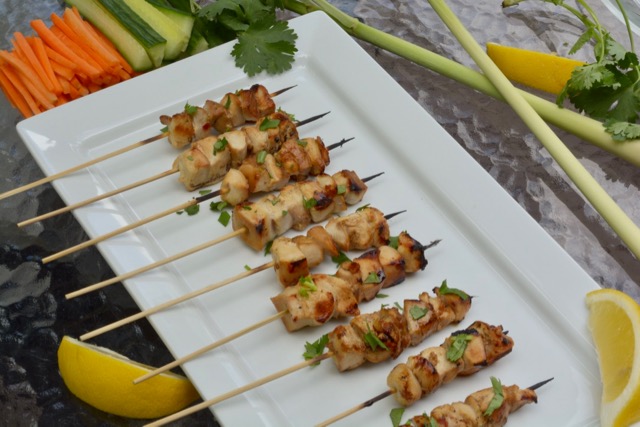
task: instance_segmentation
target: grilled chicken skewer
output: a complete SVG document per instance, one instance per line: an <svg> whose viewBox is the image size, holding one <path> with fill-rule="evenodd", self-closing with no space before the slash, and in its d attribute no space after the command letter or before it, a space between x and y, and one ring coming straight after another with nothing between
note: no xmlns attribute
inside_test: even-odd
<svg viewBox="0 0 640 427"><path fill-rule="evenodd" d="M240 210L241 215L254 210L259 214L252 216L244 215L238 227L232 232L162 260L71 293L67 294L65 298L73 298L124 280L210 247L227 240L246 234L249 226L254 229L259 238L264 239L264 245L278 237L277 232L282 234L292 228L300 231L310 224L307 216L313 216L314 222L321 222L331 214L345 210L347 204L358 203L364 196L367 189L366 182L380 175L374 175L360 180L353 171L343 170L331 176L322 174L318 178L328 185L323 185L315 181L306 181L285 186L280 194L284 193L288 188L288 195L302 191L296 186L304 186L305 194L309 195L310 199L304 199L299 193L297 198L284 199L281 205L277 196L269 195L255 202L246 202ZM297 213L292 215L285 221L278 221L278 228L264 226L281 216L287 216L290 210ZM353 184L341 194L337 194L335 182L347 181ZM265 203L272 207L279 204L280 211L260 209ZM312 211L317 208L323 215L306 212L301 216L300 211ZM251 247L259 249L263 247L257 247L254 239ZM238 205L234 210L234 218L238 210ZM311 206L310 200L315 201L315 205ZM330 180L334 185L329 185Z"/></svg>
<svg viewBox="0 0 640 427"><path fill-rule="evenodd" d="M272 261L201 289L197 290L125 318L81 336L80 340L86 340L157 312L240 280L273 267L281 284L285 286L292 286L302 277L310 274L310 269L320 264L326 255L337 256L341 251L364 250L389 243L389 227L387 221L399 213L394 213L385 216L375 208L367 207L346 216L333 218L324 226L315 226L308 230L307 235L300 235L293 238L280 237L275 239L271 248ZM417 250L409 237L398 236L398 249L404 253ZM375 235L375 237L366 241L349 238L349 235ZM290 246L290 242L295 243L295 248ZM432 245L427 245L425 250ZM347 239L343 239L346 233Z"/></svg>
<svg viewBox="0 0 640 427"><path fill-rule="evenodd" d="M419 298L424 301L428 301L429 314L426 320L414 319L410 312L405 310L402 314L397 308L384 308L372 313L359 315L352 319L351 323L365 326L359 339L363 346L338 347L304 362L295 365L214 398L208 400L151 423L146 426L161 426L255 388L309 366L314 365L327 358L342 359L345 355L361 352L366 354L366 358L374 364L392 358L396 358L409 344L412 340L409 332L408 322L422 321L432 327L420 329L419 334L424 338L449 324L460 322L469 310L471 303L471 297L462 297L463 292L450 293L440 292L441 287L434 289L435 297L429 297L427 293L422 293ZM368 343L376 342L375 348ZM334 332L342 327L338 326ZM344 371L338 366L339 371Z"/></svg>
<svg viewBox="0 0 640 427"><path fill-rule="evenodd" d="M218 129L216 125L230 122L242 124L248 121L254 121L258 119L257 114L263 113L265 115L275 112L275 105L271 98L283 93L295 86L289 87L270 94L262 85L255 85L247 90L243 89L237 94L228 94L223 97L223 104L208 100L204 107L216 114L211 116L213 123L208 125L209 131L213 128ZM9 191L0 195L1 200L63 177L148 144L162 139L168 135L170 140L184 138L182 127L175 124L167 126L167 131L161 133L73 167ZM229 107L221 109L212 107L216 104ZM206 123L202 123L202 127L206 127ZM176 134L175 139L172 134Z"/></svg>
<svg viewBox="0 0 640 427"><path fill-rule="evenodd" d="M192 182L199 181L204 185L204 180L211 183L224 177L225 173L248 155L257 154L256 149L265 150L277 150L288 139L293 138L298 139L296 127L285 113L274 113L257 124L257 128L246 127L241 130L245 135L254 134L246 129L252 129L259 135L252 139L248 137L243 140L235 137L233 145L228 143L225 134L196 141L192 148L180 154L175 162L177 168L181 173L180 179ZM215 194L206 194L179 205L84 242L44 258L42 262L47 263L138 227L195 205L215 197ZM264 121L271 121L269 128L263 131L257 130ZM298 127L323 116L319 115L298 123Z"/></svg>
<svg viewBox="0 0 640 427"><path fill-rule="evenodd" d="M409 357L406 363L401 363L395 366L387 377L388 390L361 404L317 425L327 426L373 404L382 399L393 395L402 406L409 406L459 376L466 376L474 374L483 368L491 365L511 352L514 344L513 340L503 331L502 326L493 326L477 320L467 328L453 333L440 346L427 348L416 355ZM338 355L337 349L346 348L338 366L338 370L345 370L359 365L363 359L359 351L350 351L354 346L348 342L348 333L334 334L332 338L330 333L328 348ZM346 357L353 353L354 357ZM405 305L405 311L409 308Z"/></svg>
<svg viewBox="0 0 640 427"><path fill-rule="evenodd" d="M197 350L134 380L136 384L169 370L272 322L281 318L289 333L308 326L319 326L334 318L350 317L361 314L358 305L364 301L369 301L375 297L380 290L402 283L408 273L414 273L425 268L427 264L424 251L438 243L422 245L403 231L397 238L398 243L397 247L383 245L369 251L352 261L343 261L335 275L317 274L301 277L296 285L288 287L278 295L270 299L279 313L260 321L240 331ZM425 294L425 300L431 298ZM440 305L434 300L433 304Z"/></svg>
<svg viewBox="0 0 640 427"><path fill-rule="evenodd" d="M500 427L506 425L509 415L524 406L531 403L537 403L537 395L535 390L553 379L549 379L522 389L516 385L504 386L496 379L492 377L493 387L477 391L467 396L464 402L458 402L442 405L433 409L429 415L423 414L413 417L404 425L412 427L430 427L434 425L452 427ZM494 403L496 395L502 395L503 398L499 404Z"/></svg>

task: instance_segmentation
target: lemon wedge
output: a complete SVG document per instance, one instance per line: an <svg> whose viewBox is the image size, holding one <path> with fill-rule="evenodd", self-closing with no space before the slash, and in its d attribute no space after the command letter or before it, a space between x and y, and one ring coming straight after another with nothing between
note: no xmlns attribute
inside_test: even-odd
<svg viewBox="0 0 640 427"><path fill-rule="evenodd" d="M92 406L106 412L124 417L145 419L162 417L179 411L198 398L198 393L186 377L170 373L161 374L134 386L133 380L149 372L152 368L133 361L115 352L65 336L58 349L58 362L60 373L66 385L75 396Z"/></svg>
<svg viewBox="0 0 640 427"><path fill-rule="evenodd" d="M584 64L584 62L551 54L491 43L487 43L486 47L488 55L509 80L540 90L555 94L559 94L570 77L572 72L575 68Z"/></svg>
<svg viewBox="0 0 640 427"><path fill-rule="evenodd" d="M609 289L601 289L587 293L586 302L589 312L589 328L592 334L598 356L600 371L603 387L600 418L602 427L618 427L627 426L640 419L640 306L631 297L620 291Z"/></svg>

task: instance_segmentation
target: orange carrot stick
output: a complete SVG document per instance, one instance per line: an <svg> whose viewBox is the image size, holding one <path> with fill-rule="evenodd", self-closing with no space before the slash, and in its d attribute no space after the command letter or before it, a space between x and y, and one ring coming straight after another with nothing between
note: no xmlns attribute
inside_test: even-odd
<svg viewBox="0 0 640 427"><path fill-rule="evenodd" d="M107 63L112 67L116 67L120 64L118 58L109 51L92 33L88 31L83 20L74 14L72 10L67 8L64 12L63 15L64 22L85 42L88 48L94 51L107 61Z"/></svg>
<svg viewBox="0 0 640 427"><path fill-rule="evenodd" d="M24 79L30 83L30 85L37 89L38 95L42 95L42 99L47 103L50 104L54 102L56 97L53 93L49 92L43 83L33 71L21 60L14 54L0 49L0 58L8 63L17 70ZM34 92L33 95L37 95Z"/></svg>
<svg viewBox="0 0 640 427"><path fill-rule="evenodd" d="M53 84L49 79L42 65L36 57L35 52L31 48L23 34L19 32L14 32L14 36L15 44L20 52L24 55L29 64L43 83L47 90L53 92L54 88Z"/></svg>
<svg viewBox="0 0 640 427"><path fill-rule="evenodd" d="M25 99L15 86L11 82L6 76L3 72L0 72L0 86L7 97L14 107L18 109L24 118L28 118L34 115Z"/></svg>
<svg viewBox="0 0 640 427"><path fill-rule="evenodd" d="M54 93L59 94L62 92L62 88L54 72L49 58L46 53L45 49L44 44L40 38L36 37L31 37L27 39L35 53L38 60L42 65L44 70L52 84Z"/></svg>
<svg viewBox="0 0 640 427"><path fill-rule="evenodd" d="M16 73L5 63L4 65L0 65L0 70L21 94L27 103L29 107L33 114L37 114L41 112L41 111L30 92L24 85Z"/></svg>
<svg viewBox="0 0 640 427"><path fill-rule="evenodd" d="M99 62L102 60L93 57L91 52L85 50L63 31L62 28L55 24L50 27L50 31L62 42L72 50L77 55L83 59L93 67L98 70L98 73L94 75L90 75L91 79L104 73L106 64ZM63 26L68 27L62 22Z"/></svg>
<svg viewBox="0 0 640 427"><path fill-rule="evenodd" d="M45 24L43 20L37 19L30 22L31 26L38 34L43 41L53 49L77 65L79 70L83 73L89 76L94 76L99 74L99 70L92 66L86 61L66 46L60 40Z"/></svg>
<svg viewBox="0 0 640 427"><path fill-rule="evenodd" d="M62 55L45 44L45 50L50 60L54 61L63 66L73 71L77 69L77 65Z"/></svg>

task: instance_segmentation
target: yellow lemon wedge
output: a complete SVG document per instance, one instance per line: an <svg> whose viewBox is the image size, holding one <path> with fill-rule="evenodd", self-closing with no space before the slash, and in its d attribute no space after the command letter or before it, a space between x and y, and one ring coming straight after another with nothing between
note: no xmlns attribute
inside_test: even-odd
<svg viewBox="0 0 640 427"><path fill-rule="evenodd" d="M164 373L135 385L132 381L149 372L152 368L133 361L118 353L65 336L58 349L58 362L60 373L66 385L73 394L88 404L105 412L125 417L146 419L162 417L179 411L197 399L199 394L187 378L173 373Z"/></svg>
<svg viewBox="0 0 640 427"><path fill-rule="evenodd" d="M509 80L537 89L558 95L570 77L573 70L577 67L585 64L584 62L547 53L539 52L487 42L487 54Z"/></svg>
<svg viewBox="0 0 640 427"><path fill-rule="evenodd" d="M631 297L620 291L609 289L601 289L587 293L586 302L589 312L589 328L593 337L597 353L603 387L600 418L602 427L620 427L627 426L640 419L640 306Z"/></svg>

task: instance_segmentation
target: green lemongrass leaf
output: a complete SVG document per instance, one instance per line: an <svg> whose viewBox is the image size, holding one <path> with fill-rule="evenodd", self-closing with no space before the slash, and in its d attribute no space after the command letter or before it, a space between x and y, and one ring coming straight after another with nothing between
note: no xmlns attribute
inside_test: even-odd
<svg viewBox="0 0 640 427"><path fill-rule="evenodd" d="M501 382L496 378L492 376L491 378L493 392L494 394L491 400L488 405L487 409L483 412L485 416L491 416L491 414L503 404L504 396Z"/></svg>

